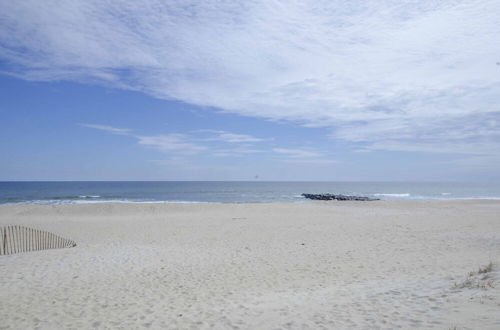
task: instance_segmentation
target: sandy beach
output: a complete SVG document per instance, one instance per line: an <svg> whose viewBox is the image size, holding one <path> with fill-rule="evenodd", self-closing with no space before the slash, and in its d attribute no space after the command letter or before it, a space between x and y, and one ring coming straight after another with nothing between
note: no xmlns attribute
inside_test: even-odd
<svg viewBox="0 0 500 330"><path fill-rule="evenodd" d="M0 225L17 224L47 230L77 242L77 247L0 256L0 329L281 329L500 329L500 201L466 200L460 201L434 201L322 202L263 204L244 204L106 203L63 205L18 205L0 206ZM491 263L494 268L478 275L478 269Z"/></svg>

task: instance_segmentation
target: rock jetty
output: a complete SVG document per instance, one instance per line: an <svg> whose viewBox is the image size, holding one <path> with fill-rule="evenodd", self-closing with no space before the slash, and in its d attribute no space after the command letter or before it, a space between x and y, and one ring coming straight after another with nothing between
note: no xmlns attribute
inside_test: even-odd
<svg viewBox="0 0 500 330"><path fill-rule="evenodd" d="M309 199L316 200L329 200L350 201L372 201L378 200L380 199L376 199L362 196L352 196L339 194L339 195L332 194L326 193L328 194L309 194L303 193L302 196Z"/></svg>

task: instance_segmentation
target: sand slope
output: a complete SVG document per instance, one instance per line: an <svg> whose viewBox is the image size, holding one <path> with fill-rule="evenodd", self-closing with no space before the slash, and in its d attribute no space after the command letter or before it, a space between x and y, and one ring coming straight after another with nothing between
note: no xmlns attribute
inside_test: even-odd
<svg viewBox="0 0 500 330"><path fill-rule="evenodd" d="M34 205L0 206L0 225L21 224L52 231L77 242L77 248L43 251L0 257L0 328L25 329L151 328L178 329L445 329L500 329L500 201L477 201L439 202L315 202L288 204L92 204L49 206ZM467 274L491 261L497 263L486 279L481 280L486 274L473 274L466 283Z"/></svg>

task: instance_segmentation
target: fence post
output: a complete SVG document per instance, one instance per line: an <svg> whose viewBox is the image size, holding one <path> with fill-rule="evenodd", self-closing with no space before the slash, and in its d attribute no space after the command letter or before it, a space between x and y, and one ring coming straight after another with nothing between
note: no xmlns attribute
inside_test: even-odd
<svg viewBox="0 0 500 330"><path fill-rule="evenodd" d="M9 243L10 243L11 249L11 254L15 253L15 226L10 226L11 235L11 239Z"/></svg>
<svg viewBox="0 0 500 330"><path fill-rule="evenodd" d="M14 236L13 230L13 226L9 226L9 231L10 235L9 240L9 251L10 253L8 254L12 254L14 252L13 239L13 234Z"/></svg>
<svg viewBox="0 0 500 330"><path fill-rule="evenodd" d="M24 245L23 243L24 247L24 252L27 252L28 250L28 231L26 227L23 227L23 233Z"/></svg>
<svg viewBox="0 0 500 330"><path fill-rule="evenodd" d="M18 252L17 251L17 243L16 245L17 238L16 240L17 236L17 233L16 226L14 226L12 227L13 241L14 253Z"/></svg>
<svg viewBox="0 0 500 330"><path fill-rule="evenodd" d="M24 227L19 227L21 228L22 244L21 243L22 247L22 252L26 252L26 228Z"/></svg>
<svg viewBox="0 0 500 330"><path fill-rule="evenodd" d="M3 253L4 255L8 254L6 252L6 248L7 244L6 246L7 241L6 234L6 228L1 229L3 230Z"/></svg>
<svg viewBox="0 0 500 330"><path fill-rule="evenodd" d="M15 226L11 226L10 228L11 232L11 239L9 243L10 243L11 249L11 254L15 253L16 248L15 245Z"/></svg>
<svg viewBox="0 0 500 330"><path fill-rule="evenodd" d="M39 250L39 236L38 229L35 229L34 235L35 248L34 250L37 251Z"/></svg>

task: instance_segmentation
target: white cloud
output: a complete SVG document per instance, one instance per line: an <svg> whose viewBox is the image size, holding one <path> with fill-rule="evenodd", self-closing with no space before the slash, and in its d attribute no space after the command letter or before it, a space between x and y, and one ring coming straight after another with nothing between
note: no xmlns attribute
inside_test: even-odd
<svg viewBox="0 0 500 330"><path fill-rule="evenodd" d="M337 163L337 161L330 159L324 159L318 158L308 159L292 158L288 158L290 159L285 159L284 162L289 163L297 164L312 165L330 165L336 163Z"/></svg>
<svg viewBox="0 0 500 330"><path fill-rule="evenodd" d="M141 145L155 148L163 152L181 154L195 154L208 149L206 147L188 141L188 136L181 134L161 134L163 135L147 136L136 136L138 139L138 143Z"/></svg>
<svg viewBox="0 0 500 330"><path fill-rule="evenodd" d="M113 134L126 135L130 134L132 131L129 129L118 128L106 125L86 124L80 124L80 126L97 129L105 131Z"/></svg>
<svg viewBox="0 0 500 330"><path fill-rule="evenodd" d="M272 148L273 152L281 154L284 154L291 157L298 158L313 158L320 157L324 156L322 154L315 151L304 149L298 149L278 148Z"/></svg>
<svg viewBox="0 0 500 330"><path fill-rule="evenodd" d="M225 171L237 171L239 167L235 166L222 165L212 166L206 164L194 162L182 157L174 157L167 159L149 160L150 163L161 165L165 167L169 167L177 170L181 169L184 171L188 170L189 171L218 171L216 172ZM204 180L207 177L200 177ZM191 178L192 181L192 175Z"/></svg>
<svg viewBox="0 0 500 330"><path fill-rule="evenodd" d="M228 149L217 149L213 150L212 154L213 156L222 157L237 157L252 154L263 153L264 151L265 150L254 149L243 146L239 146L241 147L237 147Z"/></svg>
<svg viewBox="0 0 500 330"><path fill-rule="evenodd" d="M247 135L207 129L195 131L194 133L207 133L216 134L215 138L201 139L193 135L185 134L173 133L153 135L140 135L135 133L129 129L97 124L80 124L80 126L96 129L119 135L127 135L136 139L139 145L153 148L170 155L169 159L159 160L150 160L153 162L168 165L184 166L189 163L184 157L203 154L215 157L229 157L231 158L254 154L270 152L286 156L280 160L290 163L311 164L330 164L336 161L325 158L325 154L319 152L308 148L272 148L271 150L250 148L248 142L259 142L265 140L252 137ZM205 142L212 142L214 141L230 143L230 148L221 148L220 145L214 145ZM236 137L229 142L225 136Z"/></svg>
<svg viewBox="0 0 500 330"><path fill-rule="evenodd" d="M451 145L450 152L481 142L483 152L499 152L498 123L488 128L489 121L498 121L500 114L500 66L495 64L500 61L500 4L497 0L347 1L188 1L120 1L104 2L96 0L54 1L0 1L0 58L10 64L3 72L32 80L66 80L101 83L109 86L141 91L159 98L175 99L194 104L214 107L248 116L297 121L305 125L331 127L335 138L368 144L369 149L401 150L429 149L419 147L417 143L423 141L430 145ZM143 140L166 150L176 145L174 137ZM259 142L249 137L226 134L226 142Z"/></svg>
<svg viewBox="0 0 500 330"><path fill-rule="evenodd" d="M244 134L240 134L224 131L204 129L205 130L198 130L197 132L207 133L211 133L213 136L203 139L206 141L217 141L229 143L252 143L265 141L265 139L255 137L250 135Z"/></svg>
<svg viewBox="0 0 500 330"><path fill-rule="evenodd" d="M271 150L275 153L285 156L286 157L281 160L287 163L295 164L312 165L327 165L332 164L337 162L332 159L325 158L326 155L317 151L313 150L309 148L274 148Z"/></svg>
<svg viewBox="0 0 500 330"><path fill-rule="evenodd" d="M260 142L264 140L262 139L253 137L249 135L239 134L224 132L225 133L220 133L219 136L220 141L222 141L230 143L247 143Z"/></svg>
<svg viewBox="0 0 500 330"><path fill-rule="evenodd" d="M200 138L192 134L186 134L172 133L152 135L142 135L134 133L131 129L123 128L119 128L107 125L93 124L80 124L80 126L90 128L101 130L112 134L121 135L127 135L136 139L139 145L155 148L157 150L177 156L170 157L167 161L173 161L177 162L184 159L177 155L193 155L208 151L210 151L210 155L218 157L232 157L265 152L262 150L255 149L248 146L250 142L261 142L265 139L256 138L249 135L232 133L223 131L213 130L207 129L195 131L194 133L210 133L215 136L208 138ZM226 148L206 143L215 141L229 143L232 147Z"/></svg>
<svg viewBox="0 0 500 330"><path fill-rule="evenodd" d="M160 151L177 155L192 155L209 149L206 146L200 145L193 142L190 136L183 134L169 133L171 134L147 135L140 135L133 133L133 131L129 129L112 127L112 126L93 124L80 124L80 126L101 130L114 134L121 135L127 135L136 138L139 145L155 148Z"/></svg>

